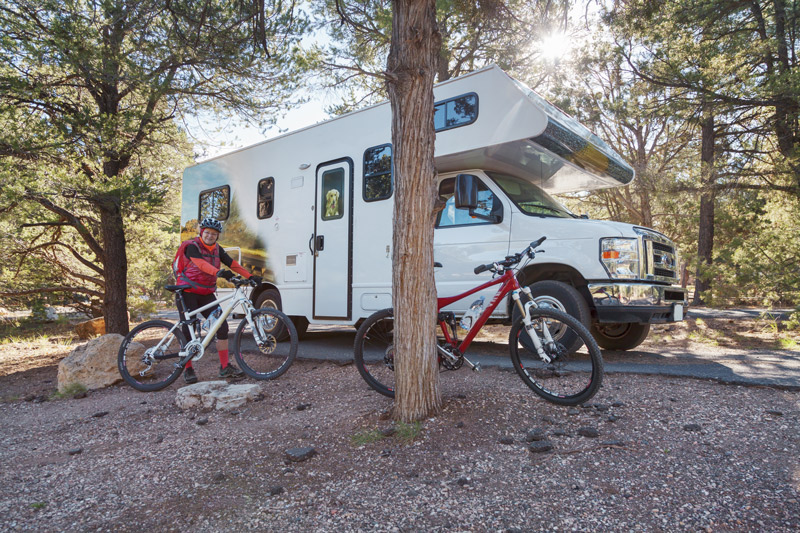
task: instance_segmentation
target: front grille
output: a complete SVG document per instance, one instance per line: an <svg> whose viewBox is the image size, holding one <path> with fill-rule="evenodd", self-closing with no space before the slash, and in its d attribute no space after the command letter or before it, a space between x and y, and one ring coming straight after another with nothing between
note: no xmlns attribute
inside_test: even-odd
<svg viewBox="0 0 800 533"><path fill-rule="evenodd" d="M679 279L679 272L678 256L673 242L661 234L645 228L634 228L639 235L644 252L642 266L643 279L673 283Z"/></svg>

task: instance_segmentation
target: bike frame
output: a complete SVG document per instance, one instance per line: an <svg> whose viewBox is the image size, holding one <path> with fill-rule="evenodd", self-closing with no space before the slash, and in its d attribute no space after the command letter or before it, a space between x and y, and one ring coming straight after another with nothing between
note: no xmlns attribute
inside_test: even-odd
<svg viewBox="0 0 800 533"><path fill-rule="evenodd" d="M181 318L178 323L173 326L172 331L184 325L190 325L192 319L206 310L211 309L225 302L230 300L230 304L226 307L223 307L221 314L208 330L200 343L203 349L200 353L191 360L195 361L199 360L205 352L205 350L214 338L222 323L225 322L232 312L238 305L242 305L246 312L245 316L252 327L252 321L249 306L248 308L249 299L245 296L240 287L236 287L233 293L222 298L219 298L206 305L187 313L179 309L179 315ZM198 340L194 327L188 327L191 338L187 343L187 348L191 342L197 342ZM185 305L181 296L181 304L185 310ZM185 351L181 351L181 357L185 356Z"/></svg>
<svg viewBox="0 0 800 533"><path fill-rule="evenodd" d="M437 298L437 307L438 311L451 304L494 285L502 284L488 305L474 323L461 343L456 347L460 353L464 354L475 337L485 324L493 312L505 296L510 293L518 306L520 301L519 294L521 288L513 270L509 267L499 276L483 284L465 292L449 297ZM452 337L444 320L439 320L440 327L448 344L455 346L456 339ZM521 311L525 314L525 309L520 305Z"/></svg>

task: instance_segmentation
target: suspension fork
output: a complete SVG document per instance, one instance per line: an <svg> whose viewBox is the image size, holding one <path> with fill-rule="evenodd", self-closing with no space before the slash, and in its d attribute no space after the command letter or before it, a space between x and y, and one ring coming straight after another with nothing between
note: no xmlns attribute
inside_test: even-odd
<svg viewBox="0 0 800 533"><path fill-rule="evenodd" d="M532 296L529 286L519 289L514 289L511 294L516 306L520 310L523 324L541 360L547 363L552 362L552 358L547 355L544 350L544 346L541 341L533 323L530 317L530 309L538 307ZM553 342L552 338L545 322L543 320L541 326L542 333L545 339L548 344ZM528 298L524 305L519 295L520 291L524 292Z"/></svg>

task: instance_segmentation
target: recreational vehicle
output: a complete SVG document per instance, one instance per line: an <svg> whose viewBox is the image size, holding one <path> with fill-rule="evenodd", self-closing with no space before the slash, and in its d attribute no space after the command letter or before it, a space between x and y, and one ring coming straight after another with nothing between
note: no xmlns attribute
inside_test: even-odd
<svg viewBox="0 0 800 533"><path fill-rule="evenodd" d="M435 108L437 188L446 205L435 221L436 288L440 295L456 294L479 283L472 268L518 250L540 236L546 236L545 255L519 275L541 304L563 309L590 325L601 346L611 349L632 349L647 336L651 323L682 321L687 303L686 290L678 285L678 258L675 243L655 230L611 221L591 220L571 213L551 195L626 185L634 179L633 169L599 137L494 65L434 86ZM245 266L264 276L264 284L250 294L256 306L275 306L291 316L301 333L311 324L355 324L378 310L391 306L393 191L390 104L385 102L253 145L185 169L182 192L182 238L196 235L197 221L209 216L225 221L220 244ZM457 174L472 174L478 181L478 208L455 209L453 194ZM492 319L510 320L512 305L499 305ZM458 316L468 310L473 298L450 307Z"/></svg>

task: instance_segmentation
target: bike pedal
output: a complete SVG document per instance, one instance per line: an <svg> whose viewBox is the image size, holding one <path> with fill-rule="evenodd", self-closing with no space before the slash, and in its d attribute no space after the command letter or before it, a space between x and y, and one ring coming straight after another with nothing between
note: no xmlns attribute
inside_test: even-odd
<svg viewBox="0 0 800 533"><path fill-rule="evenodd" d="M480 372L482 369L480 363L474 364L472 370L475 372Z"/></svg>

